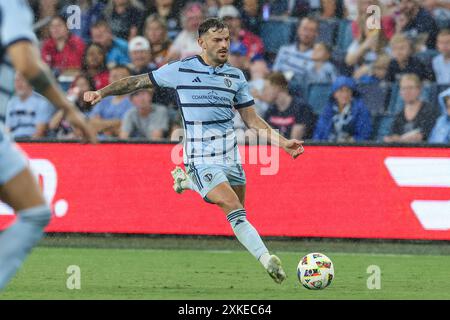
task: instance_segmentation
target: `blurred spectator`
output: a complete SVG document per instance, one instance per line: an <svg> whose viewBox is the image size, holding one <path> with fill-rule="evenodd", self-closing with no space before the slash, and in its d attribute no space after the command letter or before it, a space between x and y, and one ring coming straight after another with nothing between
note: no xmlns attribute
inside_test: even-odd
<svg viewBox="0 0 450 320"><path fill-rule="evenodd" d="M291 96L288 91L288 82L282 73L276 72L268 76L263 94L264 98L270 105L264 117L268 124L270 124L274 129L278 129L283 136L289 139L299 139L310 138L312 135L314 124L314 115L310 106Z"/></svg>
<svg viewBox="0 0 450 320"><path fill-rule="evenodd" d="M434 74L432 69L430 66L426 66L417 58L413 56L413 46L409 39L404 34L397 34L391 39L390 44L393 58L390 63L386 78L387 81L394 82L398 81L402 74L412 73L418 75L421 80L427 80L434 81Z"/></svg>
<svg viewBox="0 0 450 320"><path fill-rule="evenodd" d="M347 65L355 67L355 76L362 72L358 68L366 69L370 68L379 55L385 53L388 41L394 31L394 21L389 17L383 15L381 22L381 29L369 29L368 26L369 19L373 19L371 11L367 12L369 6L374 5L380 6L379 0L363 0L358 3L358 13L357 20L352 23L352 31L355 38L348 49L345 61Z"/></svg>
<svg viewBox="0 0 450 320"><path fill-rule="evenodd" d="M206 0L205 3L205 15L207 18L216 17L218 13L219 8L218 1L214 0Z"/></svg>
<svg viewBox="0 0 450 320"><path fill-rule="evenodd" d="M441 116L437 119L436 123L431 132L428 142L433 143L441 143L450 144L450 88L443 92L439 96L439 103L442 110Z"/></svg>
<svg viewBox="0 0 450 320"><path fill-rule="evenodd" d="M331 52L331 48L325 42L315 43L313 50L312 59L314 63L308 66L306 79L303 80L309 83L330 83L334 82L337 76L337 71L334 65L330 62Z"/></svg>
<svg viewBox="0 0 450 320"><path fill-rule="evenodd" d="M136 0L110 0L104 11L104 17L111 27L112 32L114 36L127 40L137 36L139 31L142 30L144 19L144 6Z"/></svg>
<svg viewBox="0 0 450 320"><path fill-rule="evenodd" d="M51 19L49 31L50 33L50 38L44 41L42 48L42 56L44 61L48 64L51 69L59 75L60 74L74 72L80 70L82 65L82 59L85 48L85 44L81 38L69 32L65 19L60 16L56 16Z"/></svg>
<svg viewBox="0 0 450 320"><path fill-rule="evenodd" d="M436 82L439 84L450 84L450 29L444 29L439 32L437 39L437 47L440 53L440 54L433 59L432 64L434 72L436 76Z"/></svg>
<svg viewBox="0 0 450 320"><path fill-rule="evenodd" d="M131 63L130 67L133 75L137 75L151 72L151 71L156 69L156 64L152 63L152 59L149 41L145 38L141 36L138 36L130 40L129 45L129 55L131 59Z"/></svg>
<svg viewBox="0 0 450 320"><path fill-rule="evenodd" d="M414 143L427 141L430 133L434 125L436 120L439 116L437 109L427 102L420 100L422 85L418 76L414 74L404 74L400 81L400 94L404 103L404 108L396 116L392 126L389 136L384 137L384 142L390 143L393 142L407 142Z"/></svg>
<svg viewBox="0 0 450 320"><path fill-rule="evenodd" d="M294 1L289 1L287 2L288 6L288 11L289 15L294 17L303 18L307 16L312 14L314 12L319 12L321 8L321 1L319 0L292 0Z"/></svg>
<svg viewBox="0 0 450 320"><path fill-rule="evenodd" d="M135 138L145 138L151 140L159 140L163 138L165 133L169 128L169 120L167 108L164 106L152 103L152 98L153 94L152 91L146 90L141 90L131 95L131 101L135 107L128 110L123 119L119 137L122 139Z"/></svg>
<svg viewBox="0 0 450 320"><path fill-rule="evenodd" d="M249 80L250 76L249 71L249 67L250 61L248 57L247 56L247 48L240 42L233 42L235 43L231 43L229 51L230 53L228 62L233 66L240 69L243 72L246 79Z"/></svg>
<svg viewBox="0 0 450 320"><path fill-rule="evenodd" d="M424 8L437 20L450 20L450 1L448 0L424 0L423 3Z"/></svg>
<svg viewBox="0 0 450 320"><path fill-rule="evenodd" d="M85 92L90 91L96 90L94 83L88 75L84 74L79 74L76 78L68 92L67 97L70 101L72 101L87 118L92 109L92 105L84 101L83 96ZM64 119L64 114L63 110L58 110L51 119L49 123L49 131L51 132L51 136L58 139L67 139L80 138L81 136L78 132L74 132L74 131L69 122Z"/></svg>
<svg viewBox="0 0 450 320"><path fill-rule="evenodd" d="M167 62L167 57L171 43L167 36L167 28L165 20L159 16L155 15L151 15L146 19L144 31L144 35L150 44L150 48L153 62L159 67L163 65Z"/></svg>
<svg viewBox="0 0 450 320"><path fill-rule="evenodd" d="M127 111L133 107L128 95L122 96L114 96L106 97L96 105L90 114L90 122L98 134L100 138L105 138L118 137L120 131L122 119ZM129 76L131 75L131 71L126 66L117 66L110 70L110 83Z"/></svg>
<svg viewBox="0 0 450 320"><path fill-rule="evenodd" d="M155 0L154 5L149 7L149 14L154 14L158 17L165 21L167 26L168 36L170 39L174 39L181 30L182 29L180 19L180 9L183 2L179 2L172 0Z"/></svg>
<svg viewBox="0 0 450 320"><path fill-rule="evenodd" d="M196 55L201 53L201 49L198 43L198 28L203 20L203 9L201 4L197 2L186 4L186 6L182 12L181 20L182 20L183 29L177 36L169 50L167 60L172 61Z"/></svg>
<svg viewBox="0 0 450 320"><path fill-rule="evenodd" d="M332 87L332 93L330 97L330 101L325 108L319 118L314 134L314 139L335 142L361 142L370 138L372 130L372 124L369 111L356 90L356 82L351 78L342 76L337 78Z"/></svg>
<svg viewBox="0 0 450 320"><path fill-rule="evenodd" d="M95 86L95 90L101 89L109 84L109 71L106 67L106 56L104 50L98 44L92 44L88 46L84 55L83 66L83 70L89 77L93 79Z"/></svg>
<svg viewBox="0 0 450 320"><path fill-rule="evenodd" d="M218 0L219 8L222 8L223 6L234 5L235 3L235 1L233 0Z"/></svg>
<svg viewBox="0 0 450 320"><path fill-rule="evenodd" d="M47 132L48 124L55 110L55 109L46 98L34 92L32 88L26 80L21 74L17 73L15 79L15 94L9 101L7 105L7 109L5 124L13 138L29 138L33 139L45 137Z"/></svg>
<svg viewBox="0 0 450 320"><path fill-rule="evenodd" d="M429 49L434 49L438 30L436 23L430 13L422 7L420 5L419 0L400 0L399 2L398 9L401 14L396 22L398 31L404 33L415 42L423 43Z"/></svg>
<svg viewBox="0 0 450 320"><path fill-rule="evenodd" d="M256 0L244 0L243 3L242 20L242 24L245 29L255 34L260 34L260 30L262 21L261 14L260 1Z"/></svg>
<svg viewBox="0 0 450 320"><path fill-rule="evenodd" d="M106 53L106 61L108 69L117 65L124 65L129 64L130 60L128 56L128 43L126 40L113 36L112 31L109 25L106 21L102 20L94 24L91 28L91 32L92 42L101 46Z"/></svg>
<svg viewBox="0 0 450 320"><path fill-rule="evenodd" d="M234 6L230 5L226 5L221 7L218 14L218 17L224 20L224 21L228 26L230 33L231 43L242 43L246 47L247 51L247 57L250 59L261 57L264 53L264 46L262 41L260 37L247 30L243 28L240 14L238 10Z"/></svg>
<svg viewBox="0 0 450 320"><path fill-rule="evenodd" d="M289 72L293 72L296 76L301 77L305 76L308 68L312 67L314 63L312 59L313 51L313 47L318 36L319 24L318 20L311 17L307 17L302 19L297 30L298 42L281 47L276 57L273 67L273 71L279 71L284 73Z"/></svg>
<svg viewBox="0 0 450 320"><path fill-rule="evenodd" d="M360 83L370 84L371 83L378 83L386 80L387 73L391 59L388 55L384 54L378 56L377 60L374 62L372 66L365 69L361 68L359 69L359 73L355 73L354 78Z"/></svg>

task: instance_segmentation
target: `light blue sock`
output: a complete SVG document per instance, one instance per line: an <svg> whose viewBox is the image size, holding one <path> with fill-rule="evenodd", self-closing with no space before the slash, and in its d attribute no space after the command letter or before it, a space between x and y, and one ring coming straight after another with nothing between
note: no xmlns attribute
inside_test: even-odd
<svg viewBox="0 0 450 320"><path fill-rule="evenodd" d="M2 290L20 267L31 250L38 242L42 238L44 229L50 221L51 215L50 208L46 205L39 206L18 212L16 220L11 226L0 235L0 290Z"/></svg>
<svg viewBox="0 0 450 320"><path fill-rule="evenodd" d="M238 209L231 212L226 216L237 238L244 246L258 261L263 254L268 253L268 249L267 249L255 228L249 223L246 217L246 213L245 209Z"/></svg>

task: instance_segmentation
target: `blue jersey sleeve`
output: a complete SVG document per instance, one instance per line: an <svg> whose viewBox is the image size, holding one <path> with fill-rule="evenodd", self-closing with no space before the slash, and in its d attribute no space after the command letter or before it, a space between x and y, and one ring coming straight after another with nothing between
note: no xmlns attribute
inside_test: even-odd
<svg viewBox="0 0 450 320"><path fill-rule="evenodd" d="M159 87L164 87L176 89L180 75L179 70L180 65L181 61L176 61L167 64L163 66L156 70L149 73L150 78L154 86Z"/></svg>
<svg viewBox="0 0 450 320"><path fill-rule="evenodd" d="M235 109L239 109L251 106L254 104L254 100L250 92L249 86L247 81L246 81L243 74L241 76L244 80L241 85L235 97L235 106L234 104Z"/></svg>
<svg viewBox="0 0 450 320"><path fill-rule="evenodd" d="M0 0L0 30L1 46L5 48L19 41L25 40L37 43L37 39L32 29L33 19L33 15L27 1L23 0L16 0L12 1L8 0Z"/></svg>

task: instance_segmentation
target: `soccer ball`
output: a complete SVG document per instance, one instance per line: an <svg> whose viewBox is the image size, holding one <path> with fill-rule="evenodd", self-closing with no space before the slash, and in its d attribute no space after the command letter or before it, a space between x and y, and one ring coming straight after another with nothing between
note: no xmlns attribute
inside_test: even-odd
<svg viewBox="0 0 450 320"><path fill-rule="evenodd" d="M318 290L323 289L330 285L331 282L334 277L334 269L332 261L328 257L323 254L319 253L310 253L302 258L299 263L297 268L297 272L298 278L300 282L305 288L313 290Z"/></svg>

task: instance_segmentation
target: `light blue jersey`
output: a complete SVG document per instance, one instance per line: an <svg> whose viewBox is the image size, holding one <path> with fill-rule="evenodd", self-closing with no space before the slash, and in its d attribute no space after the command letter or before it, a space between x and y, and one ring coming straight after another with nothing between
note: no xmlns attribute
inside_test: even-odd
<svg viewBox="0 0 450 320"><path fill-rule="evenodd" d="M255 103L249 92L248 84L241 70L231 66L227 63L221 66L215 67L206 64L200 56L196 56L170 63L163 66L157 70L149 73L152 83L157 87L166 87L175 89L185 131L184 146L184 165L195 164L233 164L240 163L240 158L237 146L237 140L233 128L234 108L238 109L251 106Z"/></svg>
<svg viewBox="0 0 450 320"><path fill-rule="evenodd" d="M14 70L6 53L8 47L20 41L28 41L37 43L37 39L32 29L33 19L33 14L26 0L0 0L0 43L1 47L0 54L0 118L2 123L6 114L6 106L14 91ZM8 134L4 131L3 124L0 124L0 185L7 182L25 168L27 162L25 158L11 139Z"/></svg>

